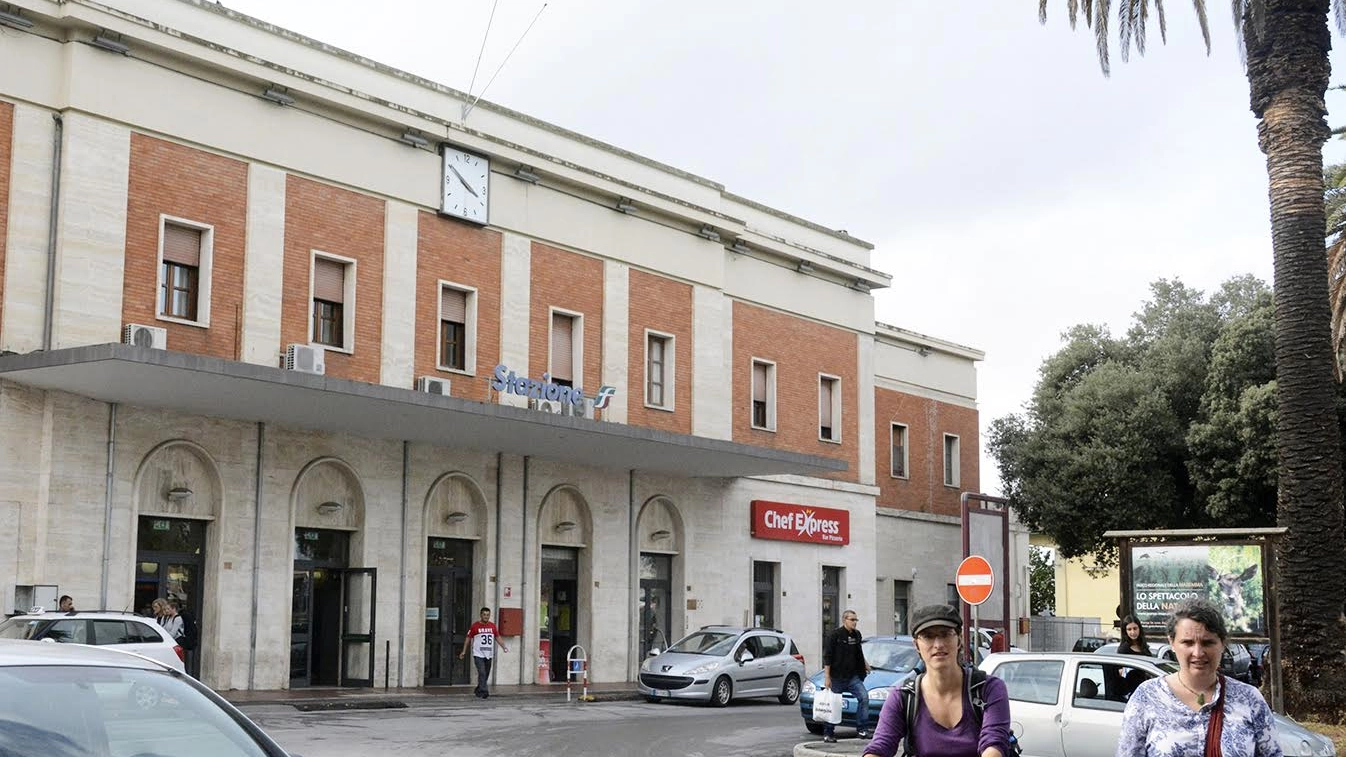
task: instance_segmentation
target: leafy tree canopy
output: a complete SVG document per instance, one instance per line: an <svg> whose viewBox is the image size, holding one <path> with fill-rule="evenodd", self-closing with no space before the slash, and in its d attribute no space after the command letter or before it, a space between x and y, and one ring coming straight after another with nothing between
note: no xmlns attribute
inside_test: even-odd
<svg viewBox="0 0 1346 757"><path fill-rule="evenodd" d="M1266 284L1250 275L1229 280L1209 296L1174 280L1157 280L1124 337L1115 337L1102 325L1077 325L1063 334L1064 346L1043 361L1038 382L1024 412L994 420L987 444L998 464L1004 491L1020 518L1032 529L1054 538L1064 558L1092 555L1106 565L1116 559L1102 535L1107 530L1258 526L1274 525L1276 516L1275 387L1272 295Z"/></svg>

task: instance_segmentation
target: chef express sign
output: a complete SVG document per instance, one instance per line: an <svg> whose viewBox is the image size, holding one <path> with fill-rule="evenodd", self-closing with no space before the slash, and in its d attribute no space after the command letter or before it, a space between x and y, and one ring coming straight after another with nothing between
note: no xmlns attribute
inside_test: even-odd
<svg viewBox="0 0 1346 757"><path fill-rule="evenodd" d="M751 535L757 538L816 543L841 546L849 543L849 512L845 510L807 506L754 499L751 503Z"/></svg>

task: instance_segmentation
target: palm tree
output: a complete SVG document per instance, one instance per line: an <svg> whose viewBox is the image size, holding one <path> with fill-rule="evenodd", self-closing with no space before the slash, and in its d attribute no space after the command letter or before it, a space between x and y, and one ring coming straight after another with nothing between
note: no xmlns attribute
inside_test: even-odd
<svg viewBox="0 0 1346 757"><path fill-rule="evenodd" d="M1298 716L1338 723L1346 712L1346 667L1341 662L1346 643L1346 608L1339 582L1346 578L1346 534L1343 530L1343 480L1335 402L1324 212L1323 145L1329 135L1324 99L1329 79L1329 6L1342 0L1232 0L1234 18L1244 50L1251 108L1258 121L1259 147L1267 157L1274 269L1276 364L1278 387L1277 443L1279 462L1278 522L1289 531L1278 547L1280 625L1286 709ZM1153 16L1159 23L1161 38L1166 36L1162 1L1118 0L1116 20L1123 61L1133 45L1143 55L1147 24ZM1110 0L1066 0L1072 27L1081 13L1097 37L1100 66L1107 75ZM1204 0L1193 0L1208 53L1210 41ZM1045 23L1048 0L1040 0L1039 17Z"/></svg>

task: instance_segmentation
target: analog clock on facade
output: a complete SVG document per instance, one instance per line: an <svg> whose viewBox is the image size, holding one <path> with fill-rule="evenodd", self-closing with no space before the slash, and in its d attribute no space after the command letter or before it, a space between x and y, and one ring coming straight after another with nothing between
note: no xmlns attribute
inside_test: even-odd
<svg viewBox="0 0 1346 757"><path fill-rule="evenodd" d="M490 166L488 158L460 150L446 145L442 148L443 158L442 213L482 224L488 223Z"/></svg>

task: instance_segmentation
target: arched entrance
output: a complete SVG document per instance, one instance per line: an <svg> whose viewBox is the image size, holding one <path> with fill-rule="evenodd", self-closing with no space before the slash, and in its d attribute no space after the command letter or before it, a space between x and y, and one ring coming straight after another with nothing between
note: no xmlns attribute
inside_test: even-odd
<svg viewBox="0 0 1346 757"><path fill-rule="evenodd" d="M587 571L585 553L592 537L592 525L588 506L580 493L573 486L564 485L554 488L544 499L538 520L539 566L539 653L549 659L551 681L566 680L566 656L574 644L583 644L588 632L584 625L588 599L583 593Z"/></svg>
<svg viewBox="0 0 1346 757"><path fill-rule="evenodd" d="M469 629L477 614L473 599L475 562L479 557L477 548L486 535L486 511L484 498L476 484L464 474L447 474L431 487L425 510L427 542L424 659L424 682L428 685L463 685L471 683L469 658L458 659Z"/></svg>

